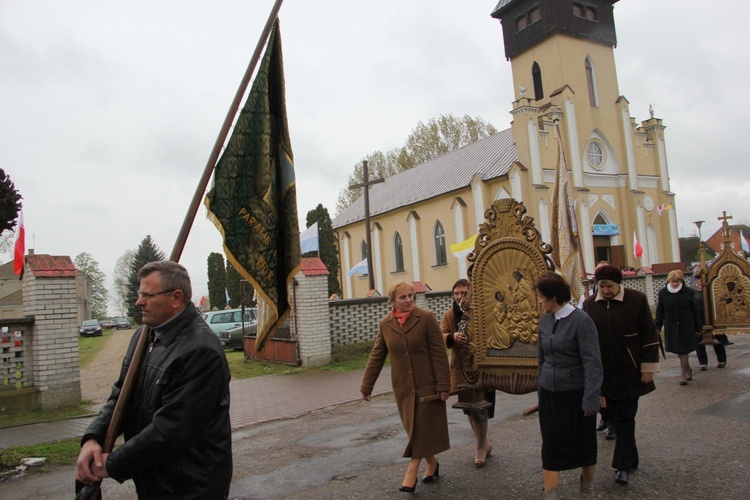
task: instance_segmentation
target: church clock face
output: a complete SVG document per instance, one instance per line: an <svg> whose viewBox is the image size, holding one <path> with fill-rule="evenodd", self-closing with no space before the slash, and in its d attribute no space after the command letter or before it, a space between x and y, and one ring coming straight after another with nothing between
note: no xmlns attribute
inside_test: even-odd
<svg viewBox="0 0 750 500"><path fill-rule="evenodd" d="M604 168L605 164L605 154L603 146L599 142L595 140L591 140L588 144L586 150L586 157L589 164L595 169L600 170Z"/></svg>

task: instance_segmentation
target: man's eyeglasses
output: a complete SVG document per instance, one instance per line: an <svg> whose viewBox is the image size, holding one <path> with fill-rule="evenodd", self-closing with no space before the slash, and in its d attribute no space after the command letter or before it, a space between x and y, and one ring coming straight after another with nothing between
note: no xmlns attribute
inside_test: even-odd
<svg viewBox="0 0 750 500"><path fill-rule="evenodd" d="M176 289L172 288L174 289L170 289L158 292L153 293L137 292L138 294L139 299L151 299L157 296L157 295L170 293L175 291Z"/></svg>

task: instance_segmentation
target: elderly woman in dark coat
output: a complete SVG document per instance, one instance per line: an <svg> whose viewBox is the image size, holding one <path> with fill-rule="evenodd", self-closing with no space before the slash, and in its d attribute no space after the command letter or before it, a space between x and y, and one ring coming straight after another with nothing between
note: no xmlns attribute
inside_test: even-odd
<svg viewBox="0 0 750 500"><path fill-rule="evenodd" d="M668 284L659 291L655 323L658 332L664 326L665 351L677 354L680 361L681 370L680 385L687 385L688 381L692 380L693 371L689 364L689 354L696 350L696 335L701 332L703 325L694 298L694 291L685 285L683 273L678 270L673 270L668 275Z"/></svg>
<svg viewBox="0 0 750 500"><path fill-rule="evenodd" d="M373 388L388 355L391 360L391 371L394 396L400 416L409 440L403 455L412 459L399 490L414 493L421 459L425 458L427 465L423 482L428 483L439 478L439 464L435 455L450 448L445 401L449 398L450 380L448 360L439 325L433 314L414 305L414 285L404 282L393 283L388 292L389 301L394 309L380 322L376 340L363 375L361 390L364 400L370 401ZM420 398L431 397L429 401L420 402Z"/></svg>
<svg viewBox="0 0 750 500"><path fill-rule="evenodd" d="M542 436L542 457L544 488L543 498L557 498L557 490L560 471L581 467L581 479L578 499L595 499L593 481L597 460L596 415L600 408L600 390L603 378L603 371L597 330L593 321L586 313L570 304L571 294L569 285L562 276L553 272L544 272L539 275L534 284L539 302L546 314L540 319L538 334L538 367L539 419Z"/></svg>

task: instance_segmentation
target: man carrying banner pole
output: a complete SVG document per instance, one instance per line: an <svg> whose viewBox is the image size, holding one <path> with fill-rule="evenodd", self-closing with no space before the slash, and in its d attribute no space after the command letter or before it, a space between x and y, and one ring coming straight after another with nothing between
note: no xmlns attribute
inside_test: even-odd
<svg viewBox="0 0 750 500"><path fill-rule="evenodd" d="M99 499L101 481L95 479L106 477L106 459L102 461L103 454L109 454L114 447L114 443L128 414L128 408L146 352L146 347L152 334L148 325L144 325L136 342L134 337L133 351L128 360L129 366L124 364L121 377L122 385L117 394L113 393L111 400L114 404L106 430L106 434L99 453L87 452L85 457L78 457L84 471L79 470L76 483L77 499ZM179 261L201 200L235 116L246 90L272 26L280 9L283 0L276 0L247 69L224 121L223 125L197 187L169 260L176 262ZM296 236L297 264L299 261L299 244L296 219L296 200L294 200L294 227L287 230ZM228 483L225 491L223 487L215 487L212 494L220 498L226 498L228 494ZM181 498L208 498L202 491L194 490L191 495L182 495ZM280 43L279 39L277 55L279 64L281 64ZM231 445L228 472L231 480ZM283 104L283 72L280 98ZM284 129L287 121L284 115ZM153 292L157 297L161 293ZM274 34L278 31L277 25Z"/></svg>

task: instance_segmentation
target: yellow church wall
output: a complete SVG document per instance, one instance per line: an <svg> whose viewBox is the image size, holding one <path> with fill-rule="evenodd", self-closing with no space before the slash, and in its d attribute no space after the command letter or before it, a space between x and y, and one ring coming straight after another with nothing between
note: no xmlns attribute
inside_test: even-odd
<svg viewBox="0 0 750 500"><path fill-rule="evenodd" d="M632 114L626 97L620 94L613 47L563 34L557 34L540 41L511 60L514 95L510 111L512 132L518 158L507 176L479 180L483 207L475 207L476 195L470 187L373 217L372 224L379 231L376 272L383 293L394 280L420 281L434 290L448 290L466 269L450 252L450 244L460 242L456 224L456 211L466 239L474 234L484 218L476 216L489 207L501 189L523 202L545 240L549 242L555 173L558 161L558 132L553 125L553 118L557 117L576 204L576 212L582 236L588 271L593 272L595 255L592 224L601 210L606 214L606 222L619 225L620 234L609 238L609 246L622 246L623 266L639 267L647 263L633 256L634 231L648 255L648 264L673 261L679 253L674 217L675 199L670 189L666 151L665 127L660 119L651 117L638 121ZM336 229L340 235L347 230L352 236L349 242L352 266L360 261L359 246L364 238L364 222L360 222ZM433 234L436 220L440 220L445 231L446 265L436 266ZM598 169L587 161L586 149L593 137L603 145L607 159ZM368 278L347 276L342 261L342 278L350 283L353 297L365 297L368 291ZM395 272L393 238L396 230L401 234L403 244L404 272ZM591 105L585 65L587 56L593 63L597 103ZM540 65L544 98L535 101L532 68L534 62ZM419 263L414 270L410 219L414 225ZM659 215L657 207L668 203L672 208ZM456 167L471 169L471 164Z"/></svg>
<svg viewBox="0 0 750 500"><path fill-rule="evenodd" d="M460 209L460 220L463 225L464 240L476 234L475 211L471 189L468 187L462 190L446 194L427 201L384 214L371 217L373 253L373 260L376 288L384 296L389 284L397 280L416 281L415 275L424 284L435 290L445 290L450 288L459 276L459 260L450 253L450 245L458 242L456 220L452 207L457 203L455 198L460 197L463 203ZM365 239L364 224L361 222L338 228L340 246L348 243L352 266L360 261L360 245ZM342 264L342 279L351 283L354 298L367 296L369 286L369 278L363 275L348 276ZM436 259L434 232L438 219L442 225L445 233L446 265L438 265ZM396 271L394 247L395 232L401 234L404 266L404 271ZM419 256L418 272L415 271L412 259L413 243L411 237L410 218L415 218ZM493 182L482 186L485 203L489 206L501 183ZM375 248L376 240L373 234L380 230L378 253ZM378 278L382 284L383 290L377 288ZM343 238L344 231L349 234L350 238ZM379 261L374 255L380 254ZM416 212L418 219L413 216Z"/></svg>

